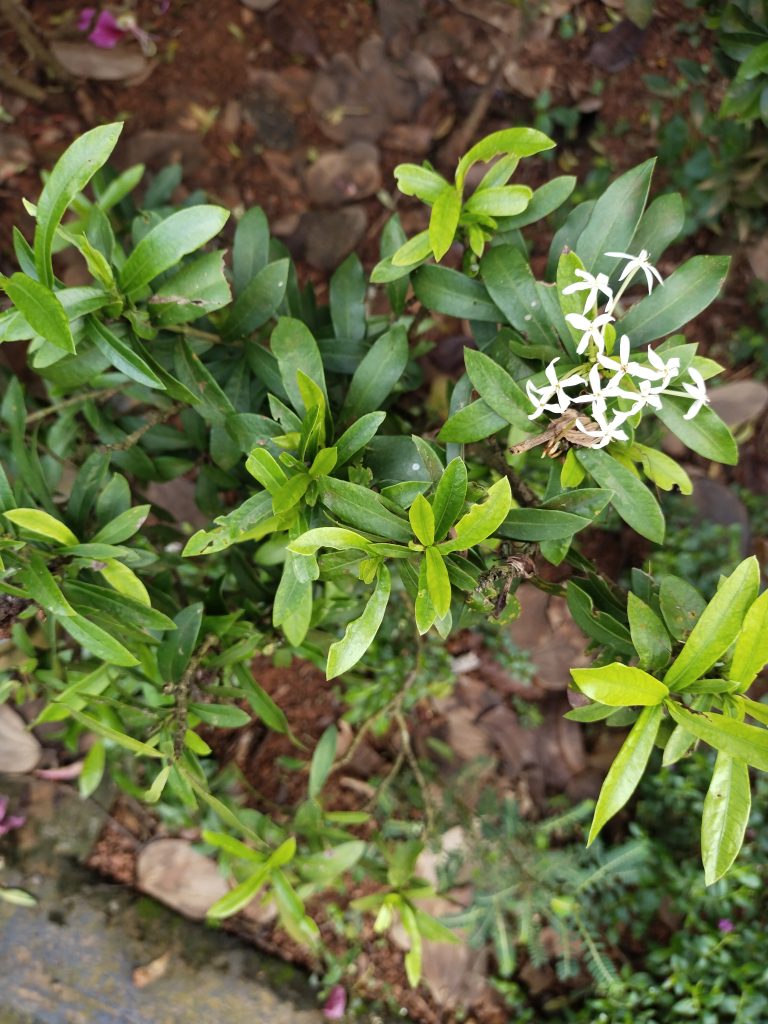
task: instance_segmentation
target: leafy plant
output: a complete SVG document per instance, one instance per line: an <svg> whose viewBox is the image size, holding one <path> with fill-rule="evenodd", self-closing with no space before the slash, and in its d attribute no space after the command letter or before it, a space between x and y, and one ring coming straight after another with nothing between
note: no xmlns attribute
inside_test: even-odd
<svg viewBox="0 0 768 1024"><path fill-rule="evenodd" d="M572 716L595 722L616 712L636 721L598 802L590 840L629 798L662 731L675 726L666 748L668 762L699 739L720 751L703 819L706 878L719 879L739 852L749 798L748 765L766 768L765 715L746 692L767 658L755 561L740 564L707 605L680 581L635 575L628 596L580 554L573 540L608 508L642 536L661 543L665 522L654 488L691 490L684 471L643 440L654 416L702 457L735 463L736 443L709 405L705 381L720 369L677 333L718 295L729 261L695 255L661 284L654 263L683 226L680 197L660 196L646 208L653 166L650 161L622 175L597 200L576 206L553 238L545 281L535 279L523 230L559 206L574 188L574 178L558 177L534 191L506 184L518 160L552 147L551 139L532 129L508 129L476 144L460 160L452 183L415 164L398 169L400 184L432 206L426 235L407 242L396 219L387 227L371 282L387 286L389 312L373 315L366 302L369 284L357 256L348 257L331 278L328 305L320 305L257 209L246 211L234 231L230 266L223 250L205 251L230 216L194 193L179 209L170 204L179 171L162 172L135 204L143 167L115 175L106 167L121 127L108 124L76 139L51 172L35 207L33 241L13 232L19 271L0 281L11 305L0 317L0 342L25 342L29 366L23 378L5 374L0 437L0 590L17 660L0 681L2 700L46 697L38 722L57 723L61 741L74 749L85 730L98 737L85 762L80 790L92 793L107 768L132 792L206 815L206 841L231 864L237 886L211 911L215 919L235 912L262 892L276 903L282 924L299 941L315 944L319 935L303 900L355 870L381 883L371 903L380 915L396 910L412 938L408 977L419 980L419 937L446 933L415 905L424 888L410 877L422 834L364 843L350 828L369 822L325 807L320 798L335 763L335 733L328 730L310 756L307 798L290 820L240 808L236 794L219 784L200 725L238 729L254 717L293 740L286 716L253 676L253 655L280 649L324 665L329 679L344 676L367 657L389 610L405 611L420 637L518 611L514 591L524 575L538 582L533 553L572 570L562 594L597 656L593 668L574 670L575 684L592 703ZM422 382L414 346L416 306L469 321L477 348L465 349L465 371L452 388L447 423L432 423L413 399ZM213 522L196 532L147 497L150 485L192 486L197 513ZM80 255L91 278L88 285L67 288L56 274L55 255L64 248ZM468 245L464 273L437 263L455 242ZM464 195L468 169L493 160L476 192ZM530 452L544 448L546 472L526 474ZM639 279L649 292L630 304L626 296ZM389 706L367 696L369 716ZM402 699L394 720L405 736Z"/></svg>

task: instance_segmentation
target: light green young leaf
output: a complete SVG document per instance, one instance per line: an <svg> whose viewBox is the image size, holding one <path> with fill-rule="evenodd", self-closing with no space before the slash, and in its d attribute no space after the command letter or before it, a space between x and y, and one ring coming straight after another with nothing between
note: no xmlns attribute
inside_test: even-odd
<svg viewBox="0 0 768 1024"><path fill-rule="evenodd" d="M768 591L766 591L752 604L746 614L743 625L737 637L728 677L740 683L739 690L745 692L768 661Z"/></svg>
<svg viewBox="0 0 768 1024"><path fill-rule="evenodd" d="M374 436L386 417L386 413L377 411L362 416L353 423L338 439L335 445L337 452L337 466L342 466L367 445Z"/></svg>
<svg viewBox="0 0 768 1024"><path fill-rule="evenodd" d="M440 544L440 552L444 554L473 547L493 535L508 513L511 503L511 492L509 482L505 476L491 486L483 503L472 505L468 512L456 523L455 538Z"/></svg>
<svg viewBox="0 0 768 1024"><path fill-rule="evenodd" d="M428 546L434 544L435 534L435 521L433 509L423 495L419 493L409 509L409 520L414 533L421 544Z"/></svg>
<svg viewBox="0 0 768 1024"><path fill-rule="evenodd" d="M678 689L687 685L704 675L722 656L737 636L744 622L747 611L757 596L759 586L760 572L756 558L752 557L743 561L722 584L703 612L681 651L665 675L664 682L672 689Z"/></svg>
<svg viewBox="0 0 768 1024"><path fill-rule="evenodd" d="M431 601L438 616L443 619L450 612L451 599L451 585L445 563L438 549L434 547L427 547L425 554L427 587Z"/></svg>
<svg viewBox="0 0 768 1024"><path fill-rule="evenodd" d="M516 186L490 187L476 190L464 206L467 213L485 215L492 217L510 217L521 213L529 206L533 193L529 186L515 185Z"/></svg>
<svg viewBox="0 0 768 1024"><path fill-rule="evenodd" d="M751 726L724 715L708 712L696 713L669 699L665 705L671 716L675 721L691 734L714 748L763 771L768 771L768 729Z"/></svg>
<svg viewBox="0 0 768 1024"><path fill-rule="evenodd" d="M400 164L394 168L393 173L397 182L398 189L405 195L415 196L427 204L432 205L448 184L446 180L436 172L426 167L413 164Z"/></svg>
<svg viewBox="0 0 768 1024"><path fill-rule="evenodd" d="M749 818L751 803L749 772L746 764L720 751L717 756L712 777L704 803L701 827L701 844L706 884L711 885L725 875L735 860L741 848Z"/></svg>
<svg viewBox="0 0 768 1024"><path fill-rule="evenodd" d="M512 155L522 158L553 148L555 144L550 138L535 129L527 128L512 128L491 133L476 144L462 157L457 166L455 180L457 189L462 192L466 175L471 166L478 162L488 162L500 155Z"/></svg>
<svg viewBox="0 0 768 1024"><path fill-rule="evenodd" d="M226 919L237 913L253 900L268 879L270 871L270 867L266 864L257 868L249 878L236 886L212 905L208 910L206 915L207 919L213 921Z"/></svg>
<svg viewBox="0 0 768 1024"><path fill-rule="evenodd" d="M299 576L297 569L296 560L301 557L288 550L279 585L274 595L272 620L274 626L281 629L292 646L297 647L303 642L310 624L312 612L312 582Z"/></svg>
<svg viewBox="0 0 768 1024"><path fill-rule="evenodd" d="M369 599L361 616L348 624L343 638L330 646L326 674L330 680L346 672L358 662L372 642L383 619L389 599L391 584L390 572L383 564L378 573L374 591Z"/></svg>
<svg viewBox="0 0 768 1024"><path fill-rule="evenodd" d="M53 283L51 255L54 236L67 207L109 157L116 144L122 128L122 122L95 127L81 136L60 157L47 180L37 204L37 221L34 239L35 261L41 284L51 289Z"/></svg>
<svg viewBox="0 0 768 1024"><path fill-rule="evenodd" d="M429 237L431 249L436 261L440 261L447 252L453 242L458 225L462 205L460 192L454 186L446 185L437 197L432 208L429 224Z"/></svg>
<svg viewBox="0 0 768 1024"><path fill-rule="evenodd" d="M46 286L21 273L15 273L9 278L0 277L0 285L35 333L46 339L49 343L70 354L75 353L76 349L67 314L57 295Z"/></svg>
<svg viewBox="0 0 768 1024"><path fill-rule="evenodd" d="M402 274L407 273L407 268L419 263L431 255L432 249L428 230L424 230L402 244L390 258L379 263L376 268L377 273L373 275L371 279L373 283L386 283L399 278Z"/></svg>
<svg viewBox="0 0 768 1024"><path fill-rule="evenodd" d="M336 756L337 742L337 730L335 725L330 725L322 734L317 744L311 760L309 777L308 794L311 799L318 798L328 778Z"/></svg>
<svg viewBox="0 0 768 1024"><path fill-rule="evenodd" d="M251 453L246 461L246 470L271 494L279 490L286 482L288 478L282 467L272 455L264 448L257 447Z"/></svg>
<svg viewBox="0 0 768 1024"><path fill-rule="evenodd" d="M661 705L644 707L613 763L603 784L595 809L587 845L591 845L603 827L630 799L642 777L653 749L663 713Z"/></svg>
<svg viewBox="0 0 768 1024"><path fill-rule="evenodd" d="M18 508L2 513L4 517L24 529L36 534L53 540L62 545L75 545L79 543L78 539L72 531L63 523L45 511L31 508Z"/></svg>
<svg viewBox="0 0 768 1024"><path fill-rule="evenodd" d="M151 804L157 803L162 795L168 780L171 771L172 765L166 764L157 774L151 786L147 789L143 795L143 799L146 803Z"/></svg>
<svg viewBox="0 0 768 1024"><path fill-rule="evenodd" d="M18 579L32 600L46 611L59 617L75 615L74 610L62 593L54 578L50 572L43 556L36 550L30 549L28 553L29 565L18 573Z"/></svg>
<svg viewBox="0 0 768 1024"><path fill-rule="evenodd" d="M155 748L113 728L93 716L73 708L68 708L69 714L82 725L89 730L134 753L144 757L158 758L162 757L162 753Z"/></svg>
<svg viewBox="0 0 768 1024"><path fill-rule="evenodd" d="M84 759L82 769L78 779L78 790L82 799L86 799L94 793L101 782L105 768L106 758L105 746L103 740L96 740L91 746Z"/></svg>
<svg viewBox="0 0 768 1024"><path fill-rule="evenodd" d="M644 474L659 488L666 491L671 491L676 488L679 492L685 495L690 495L693 490L693 485L687 473L679 463L660 450L635 442L630 451L630 457L634 460L640 459Z"/></svg>
<svg viewBox="0 0 768 1024"><path fill-rule="evenodd" d="M499 223L500 230L507 231L521 228L537 221L548 215L561 206L568 198L574 190L577 180L575 176L569 175L554 178L534 191L530 202L525 211Z"/></svg>
<svg viewBox="0 0 768 1024"><path fill-rule="evenodd" d="M141 240L125 262L120 275L121 286L129 298L135 298L155 277L175 266L183 256L198 249L218 233L229 217L229 212L221 207L209 205L199 205L177 211L155 226Z"/></svg>
<svg viewBox="0 0 768 1024"><path fill-rule="evenodd" d="M668 688L652 676L640 669L617 663L596 668L571 669L571 674L579 690L595 701L613 707L638 706L654 706L662 703L669 693Z"/></svg>

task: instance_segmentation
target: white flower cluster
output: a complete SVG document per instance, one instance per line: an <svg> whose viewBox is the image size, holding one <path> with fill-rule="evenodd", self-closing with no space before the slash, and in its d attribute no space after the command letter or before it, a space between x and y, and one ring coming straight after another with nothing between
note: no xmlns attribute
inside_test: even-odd
<svg viewBox="0 0 768 1024"><path fill-rule="evenodd" d="M610 252L604 255L627 260L619 277L620 287L614 296L607 275L601 273L595 276L581 269L574 272L580 280L563 289L563 295L586 292L583 312L567 314L565 320L582 334L576 349L577 355L585 354L594 362L584 378L578 371L558 380L555 358L545 369L547 384L535 385L529 380L525 388L535 411L528 418L534 419L547 412L561 416L572 406L590 406L590 420L575 419L575 428L595 441L586 442L592 447L600 448L615 440L623 441L629 438L621 425L646 406L660 410L662 393L692 399L692 403L684 418L691 419L709 402L704 381L700 373L693 367L688 370L692 383L682 382L683 391L670 390L670 384L680 371L680 361L676 357L665 360L649 346L647 352L647 365L630 360L631 343L627 335L620 336L618 357L606 353L605 333L607 326L615 321L613 313L623 292L638 272L644 273L650 295L655 281L664 284L658 270L650 264L648 251L643 250L636 256L625 253ZM608 410L612 399L624 399L632 403L630 408ZM598 313L600 294L607 298L604 312Z"/></svg>

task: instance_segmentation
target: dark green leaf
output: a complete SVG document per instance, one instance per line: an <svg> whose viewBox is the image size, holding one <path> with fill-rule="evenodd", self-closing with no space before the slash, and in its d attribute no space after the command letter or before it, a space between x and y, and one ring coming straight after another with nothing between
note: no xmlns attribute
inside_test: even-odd
<svg viewBox="0 0 768 1024"><path fill-rule="evenodd" d="M308 795L313 799L318 797L328 778L336 756L337 740L337 730L335 725L331 725L323 733L318 742L312 757L309 776Z"/></svg>
<svg viewBox="0 0 768 1024"><path fill-rule="evenodd" d="M655 160L649 160L626 172L609 186L596 202L586 226L581 233L575 248L585 267L591 273L605 272L610 274L616 266L616 258L604 255L609 251L627 252L645 207Z"/></svg>
<svg viewBox="0 0 768 1024"><path fill-rule="evenodd" d="M728 427L712 409L707 406L702 407L692 419L686 420L684 415L690 407L690 400L664 396L662 408L655 413L669 430L690 449L710 460L732 465L738 462L738 447Z"/></svg>
<svg viewBox="0 0 768 1024"><path fill-rule="evenodd" d="M365 337L366 329L365 303L366 283L362 265L357 254L351 253L332 275L329 288L330 311L334 332L337 338L360 340Z"/></svg>
<svg viewBox="0 0 768 1024"><path fill-rule="evenodd" d="M240 296L255 276L266 266L269 255L269 229L267 219L262 209L258 207L251 207L238 222L235 232L232 254L233 280L235 295Z"/></svg>
<svg viewBox="0 0 768 1024"><path fill-rule="evenodd" d="M662 543L664 538L664 517L656 499L644 484L629 470L619 463L604 450L584 449L577 452L577 459L602 488L613 491L612 504L621 517L639 534L657 543Z"/></svg>
<svg viewBox="0 0 768 1024"><path fill-rule="evenodd" d="M227 305L231 300L230 288L224 273L224 252L211 252L196 258L163 283L150 300L149 307L154 321L160 324L178 324L196 320Z"/></svg>
<svg viewBox="0 0 768 1024"><path fill-rule="evenodd" d="M465 365L473 386L485 403L498 415L504 418L508 423L516 425L522 429L531 429L527 413L530 404L525 394L511 376L497 363L484 353L466 347L464 353Z"/></svg>
<svg viewBox="0 0 768 1024"><path fill-rule="evenodd" d="M177 629L168 635L160 646L157 653L158 668L164 680L177 683L181 678L191 659L197 645L204 607L202 603L198 602L187 607L178 613L173 619Z"/></svg>
<svg viewBox="0 0 768 1024"><path fill-rule="evenodd" d="M634 594L629 593L627 609L632 642L638 654L641 665L647 669L658 671L667 665L671 654L671 642L670 637L662 621L650 607Z"/></svg>
<svg viewBox="0 0 768 1024"><path fill-rule="evenodd" d="M319 482L321 499L326 508L338 519L364 531L372 533L390 540L407 543L412 536L409 524L386 508L378 495L366 488L349 482L330 478L325 478Z"/></svg>
<svg viewBox="0 0 768 1024"><path fill-rule="evenodd" d="M501 311L490 298L487 290L480 281L469 278L463 274L445 267L432 265L426 265L413 272L412 281L416 296L428 309L458 318L497 323L502 322L505 318Z"/></svg>
<svg viewBox="0 0 768 1024"><path fill-rule="evenodd" d="M287 288L289 262L286 258L263 267L249 282L239 295L231 309L224 325L223 336L228 339L247 335L264 325L270 318L274 316L283 300Z"/></svg>
<svg viewBox="0 0 768 1024"><path fill-rule="evenodd" d="M327 398L327 394L322 359L316 342L310 331L301 321L282 316L271 335L271 344L272 354L276 357L283 385L296 411L303 415L307 412L297 379L299 369L316 384Z"/></svg>
<svg viewBox="0 0 768 1024"><path fill-rule="evenodd" d="M164 389L164 384L142 357L135 353L129 343L122 339L96 317L90 316L86 323L86 331L89 338L109 361L115 367L131 379L150 388Z"/></svg>
<svg viewBox="0 0 768 1024"><path fill-rule="evenodd" d="M398 325L391 328L376 341L362 360L352 378L341 415L342 419L355 418L378 409L390 394L402 375L408 362L409 351L406 329Z"/></svg>

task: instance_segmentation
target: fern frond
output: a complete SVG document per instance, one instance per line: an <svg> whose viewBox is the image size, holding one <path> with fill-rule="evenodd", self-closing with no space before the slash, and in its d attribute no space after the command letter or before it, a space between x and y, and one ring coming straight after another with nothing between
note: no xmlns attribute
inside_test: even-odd
<svg viewBox="0 0 768 1024"><path fill-rule="evenodd" d="M619 977L610 959L606 956L601 948L599 940L589 930L579 918L576 922L580 934L585 946L585 959L586 965L593 977L598 988L602 990L614 993L622 987Z"/></svg>

